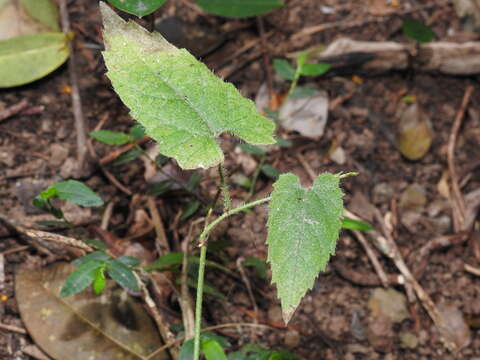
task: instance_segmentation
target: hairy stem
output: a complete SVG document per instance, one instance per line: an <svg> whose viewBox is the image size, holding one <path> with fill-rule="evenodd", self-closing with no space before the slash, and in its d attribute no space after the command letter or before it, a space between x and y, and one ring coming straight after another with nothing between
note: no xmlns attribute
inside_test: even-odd
<svg viewBox="0 0 480 360"><path fill-rule="evenodd" d="M230 216L253 207L270 201L272 197L268 197L239 206L234 209L228 210L223 214L209 224L205 226L201 234L200 234L198 242L201 249L200 255L197 285L197 290L195 312L195 326L194 351L193 360L199 360L200 356L200 342L202 310L203 291L205 268L206 264L207 242L208 236L213 229L222 221Z"/></svg>

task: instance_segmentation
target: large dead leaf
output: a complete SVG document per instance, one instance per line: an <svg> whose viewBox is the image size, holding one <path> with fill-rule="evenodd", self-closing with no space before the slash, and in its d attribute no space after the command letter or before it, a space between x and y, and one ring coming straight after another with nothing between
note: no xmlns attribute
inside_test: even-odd
<svg viewBox="0 0 480 360"><path fill-rule="evenodd" d="M90 290L61 300L59 296L61 286L66 278L75 268L65 263L58 263L38 271L27 269L20 269L16 275L16 296L22 319L35 342L51 357L58 360L113 359L131 360L144 359L162 345L160 338L153 322L138 302L113 283L109 282L102 296L96 296ZM151 359L162 360L168 357L161 353Z"/></svg>

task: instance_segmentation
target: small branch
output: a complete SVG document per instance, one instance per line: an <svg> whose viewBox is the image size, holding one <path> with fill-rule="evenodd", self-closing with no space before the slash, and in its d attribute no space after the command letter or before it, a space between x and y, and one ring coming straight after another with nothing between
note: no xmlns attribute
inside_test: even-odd
<svg viewBox="0 0 480 360"><path fill-rule="evenodd" d="M155 243L158 255L160 256L170 252L170 248L166 234L164 225L157 208L154 197L148 196L147 199L147 205L149 209L155 229L156 234Z"/></svg>
<svg viewBox="0 0 480 360"><path fill-rule="evenodd" d="M226 178L226 170L222 162L218 167L220 178L220 186L222 194L224 201L224 211L229 211L232 207L232 203L229 191L229 187Z"/></svg>
<svg viewBox="0 0 480 360"><path fill-rule="evenodd" d="M473 92L474 88L473 86L469 86L465 91L463 99L460 108L455 117L448 143L448 165L451 179L452 197L452 203L454 219L454 225L455 231L462 231L465 220L465 214L466 210L465 201L461 192L459 184L459 180L455 164L455 149L456 141L464 116L467 107Z"/></svg>
<svg viewBox="0 0 480 360"><path fill-rule="evenodd" d="M257 16L256 19L257 26L260 36L260 41L263 49L263 56L264 68L266 76L266 80L269 96L269 101L271 101L273 94L273 80L269 50L267 39L265 33L265 29L263 19L261 16Z"/></svg>
<svg viewBox="0 0 480 360"><path fill-rule="evenodd" d="M69 58L68 63L70 82L72 91L71 94L76 133L77 137L77 176L81 175L83 169L86 156L86 144L87 140L86 137L85 122L82 107L80 94L78 84L76 68L76 63L74 49L70 41L68 41L67 45L69 49ZM66 36L71 32L70 23L67 5L67 0L60 0L60 11L62 23L62 29Z"/></svg>
<svg viewBox="0 0 480 360"><path fill-rule="evenodd" d="M11 325L4 324L0 323L0 329L5 330L12 332L15 332L21 334L27 334L27 332L25 329L21 328Z"/></svg>
<svg viewBox="0 0 480 360"><path fill-rule="evenodd" d="M181 285L181 294L179 300L180 305L182 312L182 320L184 325L185 333L185 337L187 340L192 339L195 335L195 318L193 308L193 303L189 292L188 285L188 248L190 240L190 235L182 242L183 257L182 262ZM189 231L191 234L191 226Z"/></svg>
<svg viewBox="0 0 480 360"><path fill-rule="evenodd" d="M241 257L237 259L236 264L239 271L241 275L241 277L247 289L248 295L252 304L255 316L254 317L254 323L258 325L258 313L259 315L258 309L252 289L250 282L246 274L243 265L244 259L245 258ZM252 328L252 342L255 343L256 341L256 333L255 328Z"/></svg>
<svg viewBox="0 0 480 360"><path fill-rule="evenodd" d="M472 266L468 264L464 264L464 269L465 271L477 276L480 276L480 269Z"/></svg>
<svg viewBox="0 0 480 360"><path fill-rule="evenodd" d="M15 104L8 107L0 112L0 122L9 118L10 117L15 115L26 109L29 105L27 100L25 99L24 99L19 102Z"/></svg>

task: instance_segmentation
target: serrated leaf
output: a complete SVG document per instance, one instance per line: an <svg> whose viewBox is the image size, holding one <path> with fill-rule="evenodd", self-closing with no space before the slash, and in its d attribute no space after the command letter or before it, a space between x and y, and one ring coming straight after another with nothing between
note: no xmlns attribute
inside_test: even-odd
<svg viewBox="0 0 480 360"><path fill-rule="evenodd" d="M7 88L27 84L43 77L52 72L65 62L68 57L69 53L66 36L62 33L39 33L37 34L26 35L0 41L0 88Z"/></svg>
<svg viewBox="0 0 480 360"><path fill-rule="evenodd" d="M159 8L164 4L166 0L109 0L107 1L117 8L125 12L141 17L145 16L153 12Z"/></svg>
<svg viewBox="0 0 480 360"><path fill-rule="evenodd" d="M295 75L296 71L295 70L286 59L274 59L273 62L273 67L277 74L281 77L287 80L291 81L295 79Z"/></svg>
<svg viewBox="0 0 480 360"><path fill-rule="evenodd" d="M100 130L94 131L89 133L89 135L98 141L105 144L110 145L122 145L131 142L133 139L128 135L122 132L107 130Z"/></svg>
<svg viewBox="0 0 480 360"><path fill-rule="evenodd" d="M108 70L107 74L120 98L130 108L132 116L144 126L147 134L159 143L161 153L167 156L174 157L182 168L188 169L213 167L223 161L224 156L217 142L217 137L224 132L230 132L246 141L255 144L270 144L275 142L272 136L275 125L258 113L253 102L242 97L232 84L226 83L212 74L210 70L184 49L178 49L169 43L158 33L150 33L132 21L126 23L105 4L100 3L104 22L104 35L106 50L103 54Z"/></svg>
<svg viewBox="0 0 480 360"><path fill-rule="evenodd" d="M258 15L283 6L283 2L280 0L207 0L197 0L197 4L206 11L213 14L221 16L236 18L249 17Z"/></svg>
<svg viewBox="0 0 480 360"><path fill-rule="evenodd" d="M88 186L81 182L74 180L69 180L65 181L59 182L51 186L45 191L49 192L51 189L55 189L55 196L62 200L86 207L99 206L103 206L103 200L92 190ZM44 193L42 192L41 197Z"/></svg>
<svg viewBox="0 0 480 360"><path fill-rule="evenodd" d="M126 265L119 261L115 259L110 259L106 264L106 270L108 275L120 285L124 287L133 291L138 291L140 290L138 282L132 270Z"/></svg>
<svg viewBox="0 0 480 360"><path fill-rule="evenodd" d="M402 29L405 35L412 39L421 43L426 43L430 42L435 38L435 34L431 28L420 21L413 19L406 19L402 25Z"/></svg>
<svg viewBox="0 0 480 360"><path fill-rule="evenodd" d="M85 289L94 281L97 269L102 266L102 263L95 261L90 261L81 265L78 269L74 271L69 275L61 289L60 297L67 297L82 291Z"/></svg>
<svg viewBox="0 0 480 360"><path fill-rule="evenodd" d="M339 176L326 173L317 177L311 189L305 189L300 185L298 177L292 174L283 174L274 185L268 220L268 260L271 264L272 274L272 283L276 284L285 323L289 321L307 290L311 289L319 272L324 270L330 257L335 251L336 242L342 224L341 219L343 211L342 192L339 186Z"/></svg>

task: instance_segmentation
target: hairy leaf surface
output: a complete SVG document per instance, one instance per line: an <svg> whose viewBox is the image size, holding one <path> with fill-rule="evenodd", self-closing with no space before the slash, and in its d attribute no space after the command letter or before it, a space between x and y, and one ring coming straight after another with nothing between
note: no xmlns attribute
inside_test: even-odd
<svg viewBox="0 0 480 360"><path fill-rule="evenodd" d="M284 321L288 322L307 290L311 289L319 272L324 270L331 255L333 255L341 226L341 218L343 211L342 191L339 187L339 176L326 173L317 177L311 189L306 189L301 186L297 177L292 174L283 174L275 183L269 208L268 229L268 260L271 264L272 272L272 283L276 284L279 298L281 302Z"/></svg>
<svg viewBox="0 0 480 360"><path fill-rule="evenodd" d="M107 74L120 98L130 108L132 116L144 126L147 134L159 143L161 153L175 158L183 169L187 169L212 167L223 161L223 154L216 139L222 132L230 132L248 142L255 144L274 144L272 133L275 127L273 123L259 114L251 101L242 97L232 84L226 83L212 74L210 70L184 49L178 49L169 43L158 33L150 33L132 21L126 23L106 5L101 3L104 25L104 37L106 44L106 50L103 54L108 70Z"/></svg>

